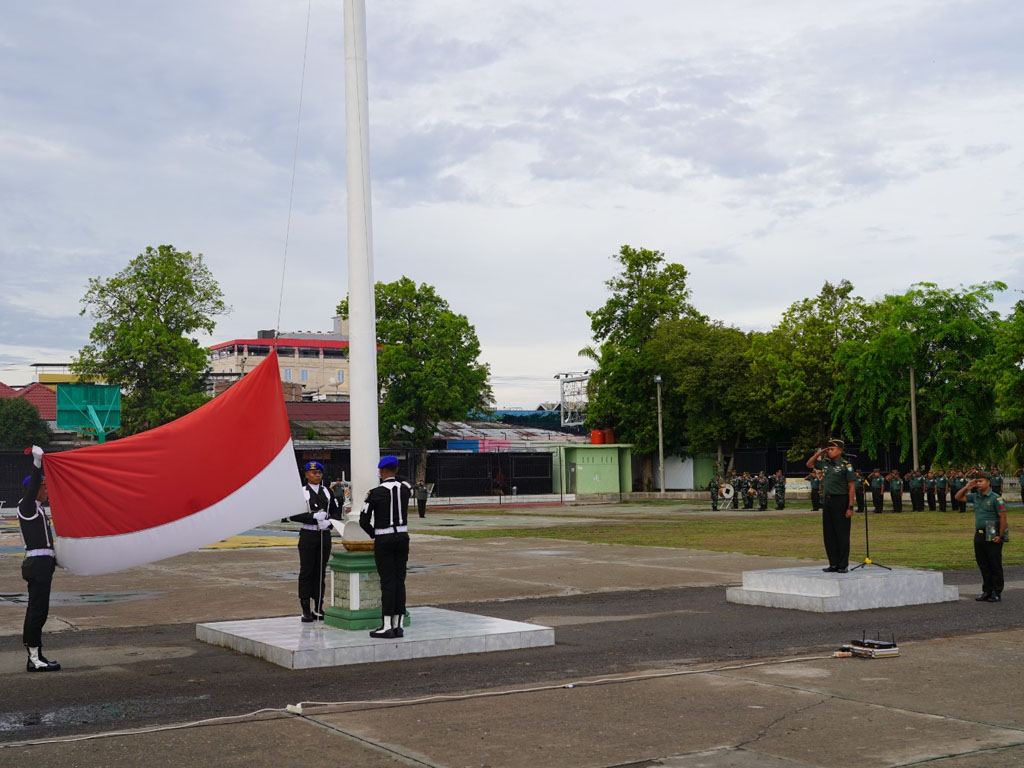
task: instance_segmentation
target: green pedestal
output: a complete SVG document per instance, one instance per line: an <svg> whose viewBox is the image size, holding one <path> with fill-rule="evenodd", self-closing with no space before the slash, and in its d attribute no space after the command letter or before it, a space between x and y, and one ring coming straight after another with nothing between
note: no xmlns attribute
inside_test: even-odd
<svg viewBox="0 0 1024 768"><path fill-rule="evenodd" d="M373 552L350 552L343 550L332 554L329 564L332 574L333 604L325 610L325 625L346 630L375 629L381 625L381 598L380 581L376 569Z"/></svg>
<svg viewBox="0 0 1024 768"><path fill-rule="evenodd" d="M334 552L328 564L332 573L332 605L326 608L324 622L327 626L347 630L375 629L381 625L382 615L380 580L376 568L373 552L352 552L342 550ZM410 616L407 610L402 624L409 626Z"/></svg>

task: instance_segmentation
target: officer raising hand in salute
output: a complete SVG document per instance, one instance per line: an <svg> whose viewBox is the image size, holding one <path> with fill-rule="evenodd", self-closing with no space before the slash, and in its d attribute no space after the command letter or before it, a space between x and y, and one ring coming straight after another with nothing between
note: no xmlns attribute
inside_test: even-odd
<svg viewBox="0 0 1024 768"><path fill-rule="evenodd" d="M849 462L843 459L844 441L837 439L830 439L826 448L820 449L807 460L806 467L821 471L822 519L824 544L830 565L822 570L826 572L848 573L851 519L854 513L855 493L855 473Z"/></svg>

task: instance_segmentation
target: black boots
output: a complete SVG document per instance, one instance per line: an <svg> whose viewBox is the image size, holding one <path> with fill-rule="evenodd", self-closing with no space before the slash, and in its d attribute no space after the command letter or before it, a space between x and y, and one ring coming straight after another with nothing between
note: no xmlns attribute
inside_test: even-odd
<svg viewBox="0 0 1024 768"><path fill-rule="evenodd" d="M313 623L316 619L310 609L310 599L300 599L301 610L302 608L301 621L304 623Z"/></svg>
<svg viewBox="0 0 1024 768"><path fill-rule="evenodd" d="M60 671L61 666L58 662L48 660L42 654L41 647L32 647L26 646L28 652L27 671L32 672Z"/></svg>

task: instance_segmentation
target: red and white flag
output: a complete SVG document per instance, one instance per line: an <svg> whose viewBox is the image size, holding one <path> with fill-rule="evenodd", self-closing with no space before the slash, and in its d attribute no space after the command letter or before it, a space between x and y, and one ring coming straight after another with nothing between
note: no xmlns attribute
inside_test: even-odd
<svg viewBox="0 0 1024 768"><path fill-rule="evenodd" d="M113 572L195 550L268 521L300 513L306 509L294 454L281 386L276 351L272 350L268 358L221 396L173 422L124 439L44 456L44 469L48 487L58 563L76 575L89 575Z"/></svg>

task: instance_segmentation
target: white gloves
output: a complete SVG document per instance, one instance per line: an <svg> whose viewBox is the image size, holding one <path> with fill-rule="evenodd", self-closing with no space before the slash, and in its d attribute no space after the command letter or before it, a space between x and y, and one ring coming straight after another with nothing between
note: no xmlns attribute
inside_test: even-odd
<svg viewBox="0 0 1024 768"><path fill-rule="evenodd" d="M38 446L32 445L31 451L33 458L33 462L35 467L40 468L42 467L42 458L44 453L43 449Z"/></svg>
<svg viewBox="0 0 1024 768"><path fill-rule="evenodd" d="M329 520L326 519L318 521L317 525L320 530L326 530L330 528L331 524Z"/></svg>
<svg viewBox="0 0 1024 768"><path fill-rule="evenodd" d="M325 521L328 517L327 511L321 510L316 512L313 516L316 521L320 522Z"/></svg>

